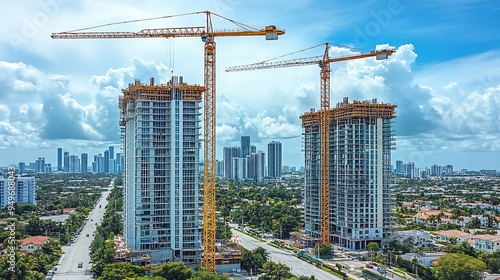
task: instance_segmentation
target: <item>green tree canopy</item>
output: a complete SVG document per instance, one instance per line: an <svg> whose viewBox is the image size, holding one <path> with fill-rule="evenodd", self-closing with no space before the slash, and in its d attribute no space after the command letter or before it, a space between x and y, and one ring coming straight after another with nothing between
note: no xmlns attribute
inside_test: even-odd
<svg viewBox="0 0 500 280"><path fill-rule="evenodd" d="M158 276L163 277L166 279L187 280L191 278L192 276L192 271L189 267L188 269L185 264L181 262L168 262L170 263L165 263L161 265L157 266L152 269L152 275L154 276Z"/></svg>
<svg viewBox="0 0 500 280"><path fill-rule="evenodd" d="M279 280L288 279L292 277L291 268L286 265L282 263L277 263L269 261L265 263L264 263L263 267L261 270L262 275L257 279L262 280Z"/></svg>
<svg viewBox="0 0 500 280"><path fill-rule="evenodd" d="M244 268L248 270L252 269L256 273L259 269L263 268L264 262L265 264L268 260L268 255L267 251L263 248L262 247L258 247L252 251L245 251L243 255L242 261L241 263L243 267Z"/></svg>
<svg viewBox="0 0 500 280"><path fill-rule="evenodd" d="M102 275L98 278L101 280L120 280L130 278L134 278L144 276L146 275L146 268L139 266L133 265L128 262L121 262L117 263L114 263L106 265L103 270Z"/></svg>
<svg viewBox="0 0 500 280"><path fill-rule="evenodd" d="M332 256L332 254L333 246L330 244L319 244L319 254L320 258L328 258ZM316 257L318 254L318 246L317 244L313 250L313 253Z"/></svg>
<svg viewBox="0 0 500 280"><path fill-rule="evenodd" d="M433 271L434 276L440 280L478 280L483 279L483 273L486 269L486 264L482 261L473 257L463 254L450 253L442 256L438 259L438 263L435 267Z"/></svg>

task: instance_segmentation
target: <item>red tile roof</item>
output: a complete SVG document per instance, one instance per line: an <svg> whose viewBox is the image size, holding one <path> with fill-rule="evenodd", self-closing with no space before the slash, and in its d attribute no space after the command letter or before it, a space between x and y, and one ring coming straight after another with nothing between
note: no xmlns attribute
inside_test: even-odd
<svg viewBox="0 0 500 280"><path fill-rule="evenodd" d="M29 244L32 244L36 246L39 246L46 242L49 238L50 237L44 236L31 236L17 241L21 243L21 245L26 246Z"/></svg>

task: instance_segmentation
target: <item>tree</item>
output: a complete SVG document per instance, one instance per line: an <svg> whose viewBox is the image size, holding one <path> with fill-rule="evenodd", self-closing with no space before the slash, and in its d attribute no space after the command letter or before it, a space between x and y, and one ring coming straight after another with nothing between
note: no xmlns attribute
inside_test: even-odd
<svg viewBox="0 0 500 280"><path fill-rule="evenodd" d="M252 251L245 251L243 255L243 258L241 264L245 269L249 270L251 269L256 272L260 269L263 268L264 262L265 264L268 260L268 255L267 251L263 248L262 247L258 247Z"/></svg>
<svg viewBox="0 0 500 280"><path fill-rule="evenodd" d="M482 261L473 257L463 254L450 253L442 256L438 259L438 263L433 270L433 274L437 279L442 280L479 280L483 278L483 271L486 270L486 264Z"/></svg>
<svg viewBox="0 0 500 280"><path fill-rule="evenodd" d="M262 280L280 280L287 279L292 277L291 270L287 265L281 263L277 263L269 261L264 264L262 269L261 270L262 275L257 279Z"/></svg>
<svg viewBox="0 0 500 280"><path fill-rule="evenodd" d="M369 242L367 245L367 249L372 252L372 256L373 255L379 250L379 244L376 242Z"/></svg>
<svg viewBox="0 0 500 280"><path fill-rule="evenodd" d="M152 275L154 276L158 276L163 277L167 279L186 280L191 278L192 276L192 271L189 267L188 269L185 264L181 262L168 262L170 263L165 263L161 265L157 266L152 269Z"/></svg>
<svg viewBox="0 0 500 280"><path fill-rule="evenodd" d="M105 280L119 280L144 276L146 275L146 268L139 266L133 265L128 262L121 262L109 264L104 267L102 275L98 279Z"/></svg>
<svg viewBox="0 0 500 280"><path fill-rule="evenodd" d="M487 262L487 266L491 273L496 273L500 272L500 259L491 257L493 258L489 258Z"/></svg>
<svg viewBox="0 0 500 280"><path fill-rule="evenodd" d="M331 256L332 256L333 245L329 244L317 244L313 250L313 253L316 257L318 254L318 245L319 245L319 257L322 258L327 258Z"/></svg>
<svg viewBox="0 0 500 280"><path fill-rule="evenodd" d="M220 275L212 274L207 271L204 269L198 269L194 274L192 278L189 279L192 280L229 280L229 278L225 275Z"/></svg>
<svg viewBox="0 0 500 280"><path fill-rule="evenodd" d="M466 225L466 227L471 228L475 228L473 229L480 228L481 228L481 222L478 217L473 217Z"/></svg>

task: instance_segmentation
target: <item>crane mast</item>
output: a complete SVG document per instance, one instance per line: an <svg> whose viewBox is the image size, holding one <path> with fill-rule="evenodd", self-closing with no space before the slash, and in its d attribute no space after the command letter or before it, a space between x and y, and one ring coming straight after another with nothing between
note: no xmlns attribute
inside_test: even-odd
<svg viewBox="0 0 500 280"><path fill-rule="evenodd" d="M321 188L320 207L321 232L320 239L321 243L325 244L329 244L330 228L330 190L329 165L330 167L329 158L329 130L330 124L329 120L330 98L330 74L329 51L328 43L326 43L324 55L320 65L321 67L320 73L321 77L320 88L321 103L320 120L320 181Z"/></svg>
<svg viewBox="0 0 500 280"><path fill-rule="evenodd" d="M215 37L250 36L265 36L266 40L277 40L279 35L285 34L284 30L278 29L273 25L266 26L264 29L257 30L241 29L233 29L213 30L211 14L212 14L242 26L249 27L245 25L208 11L191 13L189 14L206 14L206 26L143 29L137 32L81 32L82 29L74 31L54 33L50 34L53 39L111 39L134 38L164 38L187 37L201 37L204 43L204 81L205 85L204 104L204 193L203 198L204 202L203 213L204 220L203 223L203 247L204 251L203 262L204 267L211 273L216 273L216 75L216 48Z"/></svg>
<svg viewBox="0 0 500 280"><path fill-rule="evenodd" d="M210 272L215 273L216 263L216 82L216 65L215 61L216 55L216 44L213 37L213 32L211 19L209 14L207 14L207 33L205 38L204 53L204 82L205 86L204 103L204 210L203 214L204 220L204 233L203 237L204 241L204 265Z"/></svg>
<svg viewBox="0 0 500 280"><path fill-rule="evenodd" d="M391 49L372 51L369 53L360 54L331 58L329 56L329 43L325 43L325 48L323 56L292 59L280 61L268 61L250 64L246 65L234 66L226 68L226 72L247 71L252 70L269 69L311 65L320 65L320 108L319 115L320 121L319 125L320 133L320 201L320 242L327 245L330 241L330 151L329 147L330 139L330 120L329 116L330 108L330 76L331 74L330 63L373 57L378 58L376 60L385 59L395 51Z"/></svg>

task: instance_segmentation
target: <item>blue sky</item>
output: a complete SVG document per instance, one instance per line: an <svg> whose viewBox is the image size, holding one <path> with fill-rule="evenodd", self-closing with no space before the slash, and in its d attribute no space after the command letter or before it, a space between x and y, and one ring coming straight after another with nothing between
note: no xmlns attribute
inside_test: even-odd
<svg viewBox="0 0 500 280"><path fill-rule="evenodd" d="M314 66L232 73L223 72L225 67L257 62L327 42L350 47L350 51L332 46L331 56L370 51L381 45L390 45L398 51L385 62L368 59L332 64L331 105L346 97L360 100L377 98L380 102L397 104L395 124L397 139L393 160L414 161L417 167L452 164L458 168L477 169L500 169L500 4L496 1L362 1L351 3L344 1L255 1L248 3L242 0L192 1L134 1L46 0L1 2L0 7L5 12L0 31L0 166L24 161L32 162L40 155L55 164L56 148L61 147L73 154L100 153L110 145L119 145L119 133L117 100L121 89L138 78L146 81L151 76L164 83L172 73L182 75L188 83L203 84L203 44L199 38L117 40L52 40L51 33L114 22L208 10L237 21L261 28L272 23L287 32L276 41L267 42L262 38L217 38L217 116L218 158L222 158L222 146L239 144L240 135L250 135L257 149L265 151L267 143L276 139L284 144L284 165L303 166L300 115L319 104L319 69ZM197 26L205 25L203 15L112 26L97 30L108 31L137 31L143 28ZM324 50L319 47L288 58L321 55ZM214 29L235 28L231 23L214 18Z"/></svg>

